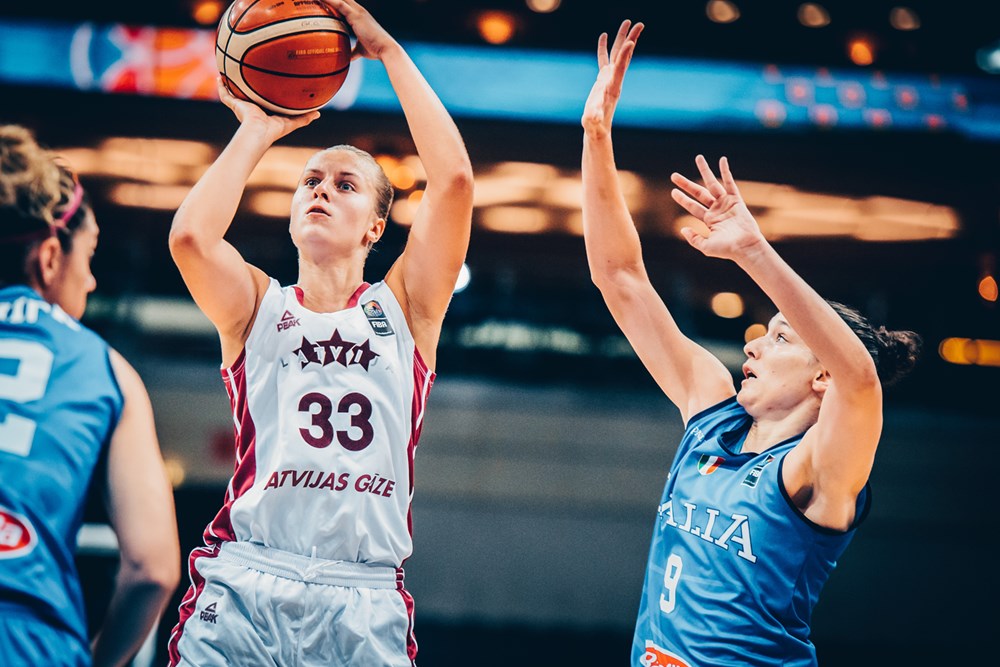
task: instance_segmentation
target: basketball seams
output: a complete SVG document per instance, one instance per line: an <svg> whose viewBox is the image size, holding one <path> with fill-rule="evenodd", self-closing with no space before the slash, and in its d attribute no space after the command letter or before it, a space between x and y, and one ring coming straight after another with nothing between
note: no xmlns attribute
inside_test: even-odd
<svg viewBox="0 0 1000 667"><path fill-rule="evenodd" d="M266 108L270 108L280 113L301 113L310 111L322 107L325 103L301 108L281 105L275 102L266 99L261 96L260 92L256 90L252 84L243 77L241 71L240 79L246 88L246 92L261 100L257 103ZM283 74L259 70L252 68L263 73L285 77L289 76Z"/></svg>
<svg viewBox="0 0 1000 667"><path fill-rule="evenodd" d="M331 22L343 27L337 30L332 30L350 37L350 32L348 26L345 21L336 17L325 15L323 16L298 16L275 20L266 24L247 30L240 30L236 27L231 27L232 34L242 35L249 35L262 30L292 22L307 20L311 21L320 20L326 22Z"/></svg>
<svg viewBox="0 0 1000 667"><path fill-rule="evenodd" d="M218 26L216 42L216 64L228 87L235 96L244 98L272 112L294 115L308 112L323 106L342 85L351 64L350 27L342 17L334 13L308 14L282 17L283 10L276 12L263 8L259 0L253 0L239 10L240 1L228 6ZM281 40L288 40L287 54ZM245 28L242 24L256 24L253 28ZM306 56L300 61L296 61L295 55ZM287 89L281 84L281 80L287 80ZM330 49L329 54L320 49Z"/></svg>
<svg viewBox="0 0 1000 667"><path fill-rule="evenodd" d="M243 62L240 63L242 68L250 69L256 72L278 76L285 78L302 79L322 78L336 76L348 70L350 66L345 66L339 69L327 72L316 74L298 74L266 69Z"/></svg>
<svg viewBox="0 0 1000 667"><path fill-rule="evenodd" d="M339 34L349 38L350 34L342 30L336 29L332 26L319 28L312 26L303 26L300 31L289 32L286 25L292 21L279 21L259 28L249 33L240 33L235 42L232 38L236 35L235 31L230 36L225 49L225 53L234 59L241 60L246 56L247 52L261 44L267 43L281 37L315 33L332 34ZM253 39L247 39L252 35Z"/></svg>
<svg viewBox="0 0 1000 667"><path fill-rule="evenodd" d="M350 60L348 58L348 64L342 67L331 71L314 74L302 74L286 71L269 69L246 62L247 56L254 50L288 37L296 36L295 35L281 34L270 38L256 42L239 57L227 54L224 54L225 57L239 62L241 68L245 67L256 71L284 77L297 78L313 78L331 76L336 76L349 68L350 64ZM309 34L324 33L328 33L335 34L339 31L313 31Z"/></svg>
<svg viewBox="0 0 1000 667"><path fill-rule="evenodd" d="M255 0L247 5L247 6L235 21L228 23L231 33L236 32L236 28L246 15L260 0ZM231 15L231 11L235 4L234 2L226 13Z"/></svg>

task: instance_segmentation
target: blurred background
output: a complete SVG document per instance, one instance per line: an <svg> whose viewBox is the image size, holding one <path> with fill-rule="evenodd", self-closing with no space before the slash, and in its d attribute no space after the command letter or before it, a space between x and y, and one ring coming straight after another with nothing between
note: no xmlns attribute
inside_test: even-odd
<svg viewBox="0 0 1000 667"><path fill-rule="evenodd" d="M739 372L742 347L775 312L757 288L732 265L702 258L677 233L689 220L668 196L671 171L692 174L694 155L728 156L750 207L783 256L824 296L856 305L877 322L922 333L926 352L913 377L887 395L885 434L872 477L875 507L827 585L814 616L813 635L823 666L981 663L999 619L992 602L1000 591L994 567L991 451L997 444L1000 367L997 262L1000 238L1000 11L995 2L654 0L373 0L365 5L408 50L455 117L469 148L477 178L472 244L442 335L438 372L416 464L414 555L406 565L422 665L626 665L655 510L682 427L677 412L656 388L609 316L586 268L580 210L580 113L596 72L595 40L627 18L646 22L616 119L616 155L626 196L640 232L650 276L685 331ZM173 210L237 128L233 115L214 98L214 27L227 3L217 0L6 3L0 9L0 122L26 124L74 165L93 200L103 234L93 268L99 282L85 319L140 369L154 402L162 448L175 488L183 551L189 552L220 505L232 467L232 426L213 329L193 305L169 257L166 241ZM248 260L288 284L296 279L296 255L287 233L289 202L299 171L312 150L352 142L376 155L398 190L389 229L368 262L366 279L379 280L403 246L425 177L382 67L359 61L321 119L273 147L252 178L230 238ZM94 625L98 624L115 564L114 550L97 548L80 555ZM160 665L185 580L150 649Z"/></svg>

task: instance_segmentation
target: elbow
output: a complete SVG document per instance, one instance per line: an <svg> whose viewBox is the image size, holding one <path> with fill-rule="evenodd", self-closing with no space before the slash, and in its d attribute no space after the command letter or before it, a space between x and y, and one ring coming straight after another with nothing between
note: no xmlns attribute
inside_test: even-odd
<svg viewBox="0 0 1000 667"><path fill-rule="evenodd" d="M590 267L590 275L592 283L597 287L600 292L604 293L612 288L615 283L615 272L604 266L597 266L592 263Z"/></svg>
<svg viewBox="0 0 1000 667"><path fill-rule="evenodd" d="M859 388L873 392L881 392L881 381L879 377L877 368L873 359L866 353L864 361L857 366L855 382Z"/></svg>
<svg viewBox="0 0 1000 667"><path fill-rule="evenodd" d="M474 190L474 176L471 165L467 157L455 162L439 180L442 188L452 200L465 199L471 204Z"/></svg>
<svg viewBox="0 0 1000 667"><path fill-rule="evenodd" d="M849 389L851 395L859 399L868 400L881 394L881 383L874 360L865 352L863 357L859 357L851 366L848 372L839 373L834 376L838 385Z"/></svg>
<svg viewBox="0 0 1000 667"><path fill-rule="evenodd" d="M175 217L168 238L168 246L172 257L176 259L181 255L188 254L197 251L201 244L198 236L191 225Z"/></svg>
<svg viewBox="0 0 1000 667"><path fill-rule="evenodd" d="M180 581L180 561L179 548L175 547L170 549L165 549L152 556L139 560L127 560L123 557L120 572L121 580L132 587L144 589L165 599L175 591Z"/></svg>
<svg viewBox="0 0 1000 667"><path fill-rule="evenodd" d="M638 270L634 267L622 266L609 263L602 263L590 262L590 276L593 283L602 294L617 293L628 294L634 292L636 281L640 278Z"/></svg>

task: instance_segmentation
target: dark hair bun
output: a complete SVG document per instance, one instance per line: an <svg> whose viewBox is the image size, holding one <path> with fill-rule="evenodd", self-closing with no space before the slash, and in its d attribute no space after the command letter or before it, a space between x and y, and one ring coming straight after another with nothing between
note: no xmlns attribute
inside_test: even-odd
<svg viewBox="0 0 1000 667"><path fill-rule="evenodd" d="M915 365L920 354L923 338L913 331L890 331L880 328L877 333L880 350L879 354L878 373L883 385L890 386L911 372Z"/></svg>

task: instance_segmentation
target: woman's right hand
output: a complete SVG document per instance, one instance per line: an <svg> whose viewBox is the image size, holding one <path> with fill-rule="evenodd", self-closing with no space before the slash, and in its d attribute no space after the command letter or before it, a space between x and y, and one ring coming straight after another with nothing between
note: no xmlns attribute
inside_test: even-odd
<svg viewBox="0 0 1000 667"><path fill-rule="evenodd" d="M392 48L399 45L392 37L371 15L364 7L354 0L322 0L329 6L339 13L350 26L357 40L351 59L362 58L381 60L383 53Z"/></svg>
<svg viewBox="0 0 1000 667"><path fill-rule="evenodd" d="M690 227L681 228L681 232L688 243L707 256L732 260L738 262L754 255L768 244L746 204L732 174L726 156L720 159L720 182L703 156L697 155L696 164L705 186L696 183L676 172L671 175L671 180L676 187L671 192L673 199L693 216L704 223L708 229L708 236L703 236Z"/></svg>
<svg viewBox="0 0 1000 667"><path fill-rule="evenodd" d="M220 100L233 111L242 126L256 126L270 144L285 136L293 131L309 124L321 116L317 110L304 114L293 116L287 116L267 113L264 109L252 102L235 97L226 86L220 74L217 78L217 89Z"/></svg>
<svg viewBox="0 0 1000 667"><path fill-rule="evenodd" d="M620 26L609 55L607 45L608 34L603 32L599 38L597 56L598 54L599 74L586 102L581 124L587 132L610 132L613 116L621 94L623 79L632 57L637 40L644 28L644 24L640 23L632 25L630 20L625 20Z"/></svg>

